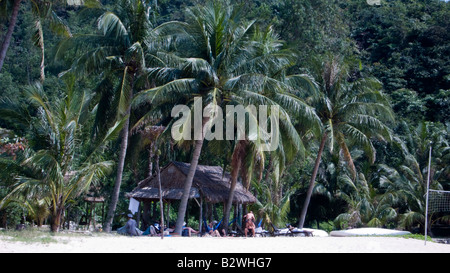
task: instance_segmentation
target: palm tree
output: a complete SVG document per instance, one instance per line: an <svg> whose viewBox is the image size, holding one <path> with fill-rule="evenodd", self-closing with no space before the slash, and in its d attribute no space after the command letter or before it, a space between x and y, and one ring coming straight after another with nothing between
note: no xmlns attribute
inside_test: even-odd
<svg viewBox="0 0 450 273"><path fill-rule="evenodd" d="M28 91L28 97L31 103L36 107L37 116L28 119L32 134L29 138L35 145L36 151L32 150L27 158L22 162L22 166L33 171L32 175L16 177L18 182L14 189L1 201L0 206L12 199L40 199L47 200L51 218L51 229L54 233L59 230L61 217L67 201L78 196L89 189L90 183L95 183L108 172L112 169L112 161L103 161L99 155L107 142L115 138L120 130L123 123L116 123L101 140L96 141L87 155L80 153L80 149L91 139L85 137L82 127L90 121L89 105L91 97L83 92L77 92L74 87L75 77L70 77L65 97L52 102L48 100L40 84L30 87Z"/></svg>
<svg viewBox="0 0 450 273"><path fill-rule="evenodd" d="M44 39L43 24L48 23L51 31L63 37L70 37L71 33L68 26L63 21L55 12L52 8L55 1L30 0L32 12L34 19L34 32L33 41L36 46L40 48L41 52L40 77L42 83L45 79L45 50ZM11 15L7 31L4 38L0 51L0 71L1 71L12 36L17 20L20 7L24 1L20 0L4 0L0 1L0 5L4 5L4 7L11 5Z"/></svg>
<svg viewBox="0 0 450 273"><path fill-rule="evenodd" d="M81 53L72 62L71 70L79 75L89 75L103 71L101 80L96 90L99 100L98 109L94 132L97 137L105 133L105 127L116 120L126 119L121 134L121 140L116 179L106 219L105 231L110 232L118 201L127 151L130 126L130 117L132 113L132 101L135 94L140 90L150 87L151 83L147 80L148 74L146 64L159 58L145 52L154 50L154 48L149 49L147 41L152 40L152 47L164 25L152 29L149 11L146 2L139 0L122 0L115 6L113 11L107 10L97 19L97 26L99 33L83 35L74 35L60 44L57 54L57 58L62 58L65 52L74 52Z"/></svg>
<svg viewBox="0 0 450 273"><path fill-rule="evenodd" d="M41 227L44 222L44 221L50 214L48 203L49 202L45 199L40 199L42 200L34 200L26 201L25 203L28 208L29 212L34 220L35 220L39 228L40 227Z"/></svg>
<svg viewBox="0 0 450 273"><path fill-rule="evenodd" d="M311 98L312 102L322 122L322 134L318 152L315 162L309 185L299 221L300 229L304 226L305 219L320 163L322 154L327 142L331 152L337 144L351 174L352 180L356 179L357 172L348 146L350 144L360 146L371 162L374 163L376 153L371 141L372 136L386 141L391 139L391 133L389 128L383 121L393 121L393 113L386 97L381 91L381 85L379 81L373 78L359 76L355 78L351 77L349 68L340 57L328 57L320 66L316 73L316 77L319 81L320 89L318 96Z"/></svg>
<svg viewBox="0 0 450 273"><path fill-rule="evenodd" d="M426 180L423 175L416 160L412 155L406 156L404 164L403 164L397 168L393 168L383 164L380 164L380 172L382 175L380 179L381 186L386 189L386 192L396 198L398 201L395 205L402 208L400 224L403 228L408 228L418 223L424 227L425 221L425 207L424 196L426 193ZM403 212L403 206L406 206L406 211Z"/></svg>
<svg viewBox="0 0 450 273"><path fill-rule="evenodd" d="M243 86L239 86L234 92L234 100L242 104L261 105L276 105L280 111L279 116L278 133L280 134L278 148L274 151L264 153L260 146L266 144L260 140L247 147L250 142L239 140L235 145L231 161L231 184L229 197L225 211L225 220L229 216L236 180L241 170L243 182L247 189L251 184L252 172L257 169L261 180L266 154L270 154L273 165L277 166L277 181L281 176L286 164L296 156L304 157L305 153L303 142L290 117L302 121L302 130L310 130L315 131L319 127L320 121L314 110L297 95L305 93L315 93L317 88L315 82L309 75L301 74L285 75L287 70L294 65L295 54L286 47L274 30L269 26L264 29L255 28L251 40L254 47L253 63L255 72L251 76L245 75L247 83ZM256 121L258 117L251 117ZM252 93L246 92L252 89ZM259 64L262 60L264 65ZM250 89L249 83L253 85ZM228 227L225 222L225 229ZM257 165L261 168L256 169Z"/></svg>
<svg viewBox="0 0 450 273"><path fill-rule="evenodd" d="M192 103L192 98L202 96L204 104L219 105L225 96L230 96L228 84L231 78L241 73L238 61L244 62L248 59L243 52L249 50L241 45L246 42L247 34L253 23L244 24L240 20L235 9L218 2L210 2L205 6L192 8L187 11L187 24L179 24L185 29L185 33L176 53L158 53L161 59L172 68L164 67L154 70L155 75L179 75L166 84L141 92L140 97L148 98L156 105L164 103L177 101L180 97L184 98L185 103ZM202 118L202 135L195 139L191 162L179 208L175 232L180 234L186 211L189 193L204 141L204 129L210 118Z"/></svg>
<svg viewBox="0 0 450 273"><path fill-rule="evenodd" d="M258 31L253 22L244 22L239 13L239 9L219 1L210 1L204 6L199 6L186 10L187 24L178 24L185 30L185 34L178 37L180 43L176 53L166 53L160 52L158 56L171 66L154 69L154 75L175 77L169 83L141 92L137 101L146 98L156 105L164 103L174 103L182 98L187 102L192 103L193 97L200 96L205 105L222 107L224 110L226 105L283 105L276 102L281 101L286 104L290 103L300 109L305 109L306 105L285 92L286 82L270 77L275 74L279 77L284 68L290 66L294 55L290 52L281 51L282 43L278 41L270 43L266 40L268 48L260 41L265 33L267 38L273 38L273 32ZM175 232L180 232L185 214L189 192L201 152L204 140L204 133L200 138L196 139L189 172L186 179L184 192L179 209ZM234 186L240 171L242 161L241 157L236 155L243 153L236 151L232 161L232 180L228 208L231 208L231 203ZM292 142L297 148L301 147L300 139L290 121L289 114L281 108L280 113L281 122L294 137ZM203 118L202 131L214 121L212 117ZM242 150L247 150L246 145L236 142L235 146ZM281 95L275 99L276 93Z"/></svg>
<svg viewBox="0 0 450 273"><path fill-rule="evenodd" d="M10 19L7 32L6 32L2 46L0 52L0 71L1 71L7 51L9 47L12 36L17 20L20 7L22 0L14 0L12 6L12 10ZM2 1L1 4L6 6L8 3L13 1Z"/></svg>
<svg viewBox="0 0 450 273"><path fill-rule="evenodd" d="M410 228L418 224L423 228L425 224L425 198L427 190L427 177L430 172L430 189L444 190L448 183L448 166L444 163L448 157L449 145L443 136L446 129L427 122L421 122L414 130L410 130L406 123L401 124L407 133L404 141L399 137L395 137L393 143L398 147L402 155L402 159L401 163L395 166L389 166L385 164L378 165L380 176L379 181L380 187L386 194L397 201L393 204L399 209L400 225L404 228ZM433 152L432 157L432 165L430 171L428 168L428 159L427 150L429 150L431 144Z"/></svg>
<svg viewBox="0 0 450 273"><path fill-rule="evenodd" d="M268 169L263 180L256 182L254 180L252 184L258 196L256 206L258 209L258 214L262 217L263 223L268 229L270 232L274 232L276 228L284 226L288 220L288 214L290 211L290 202L292 194L297 190L297 184L291 187L286 185L282 179L283 165L283 160L279 160L276 156L272 154L268 165Z"/></svg>
<svg viewBox="0 0 450 273"><path fill-rule="evenodd" d="M348 206L348 211L337 216L335 220L335 226L343 228L350 227L354 228L359 226L384 227L397 218L398 214L394 207L398 200L395 196L388 192L382 193L368 183L364 174L359 173L354 184L349 176L345 175L339 179L353 185L353 191L349 192L340 191L337 195L341 199L345 200Z"/></svg>

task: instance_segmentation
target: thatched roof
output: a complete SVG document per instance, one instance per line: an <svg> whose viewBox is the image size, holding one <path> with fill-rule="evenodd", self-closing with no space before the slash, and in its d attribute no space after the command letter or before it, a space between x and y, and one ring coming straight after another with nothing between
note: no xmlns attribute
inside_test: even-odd
<svg viewBox="0 0 450 273"><path fill-rule="evenodd" d="M190 198L204 197L207 202L213 203L224 202L228 200L230 184L230 174L226 172L219 166L210 166L198 165L196 171L191 189ZM163 168L161 172L162 195L164 200L177 200L181 199L184 187L184 183L191 164L173 161ZM138 200L159 200L158 182L155 175L139 182L138 187L131 192L125 195L129 198L133 197ZM255 203L256 199L253 194L245 189L240 182L237 182L236 189L234 194L233 203Z"/></svg>

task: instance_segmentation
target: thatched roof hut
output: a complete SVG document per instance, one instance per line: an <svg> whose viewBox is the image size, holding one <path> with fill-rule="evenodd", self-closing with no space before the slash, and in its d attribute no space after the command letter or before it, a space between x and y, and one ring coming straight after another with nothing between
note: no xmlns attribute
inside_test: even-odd
<svg viewBox="0 0 450 273"><path fill-rule="evenodd" d="M213 203L226 202L228 199L230 186L231 182L229 173L223 171L222 167L216 166L210 166L198 165L196 171L190 193L190 198L197 198L202 197L206 202ZM191 164L173 161L166 166L161 171L162 196L164 200L180 200L183 193L184 183ZM155 201L159 200L159 189L156 175L139 182L138 187L131 192L125 195L129 198L133 198L140 201ZM244 188L238 181L234 195L233 203L238 204L256 203L256 199L253 194Z"/></svg>

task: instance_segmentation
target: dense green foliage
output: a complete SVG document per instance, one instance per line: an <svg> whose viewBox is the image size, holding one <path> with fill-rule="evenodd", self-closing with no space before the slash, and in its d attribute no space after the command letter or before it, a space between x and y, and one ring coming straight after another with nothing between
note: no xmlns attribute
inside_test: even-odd
<svg viewBox="0 0 450 273"><path fill-rule="evenodd" d="M7 196L0 211L0 226L15 224L27 217L38 222L47 217L45 209L70 208L66 216L77 223L85 213L83 197L94 179L98 195L106 196L108 205L118 178L115 171L119 162L122 138L118 133L124 123L130 130L123 172L119 180L120 193L115 216L126 212L128 203L124 195L148 175L154 154L151 145L139 129L148 125L171 125L170 108L180 103L191 105L194 96L202 95L204 104L263 104L268 102L282 106L283 140L282 149L274 153L259 153L257 148L239 141L205 142L198 164L225 166L228 171L237 173L259 200L253 207L259 217L278 226L299 220L311 177L314 186L305 225L328 229L352 226L374 226L424 231L424 195L430 142L432 147L431 188L450 190L450 137L450 3L437 0L381 0L381 5L369 5L363 0L330 1L326 0L231 0L224 4L201 0L121 0L89 1L83 6L73 6L52 0L51 16L37 15L32 1L22 1L17 22L0 76L0 200ZM168 138L160 142L161 166L172 160L190 162L193 150L192 142L177 143ZM2 42L10 21L12 1L0 0L0 38ZM76 188L63 180L70 173L82 175L93 174ZM323 134L326 139L316 175L313 171ZM438 214L433 217L434 224L449 223L448 216ZM13 195L16 201L30 197L37 202L8 202ZM188 209L188 220L192 222L197 211ZM101 154L91 155L95 147L101 150ZM114 223L119 226L121 219L116 216ZM57 198L65 200L56 206ZM51 191L53 186L62 192Z"/></svg>

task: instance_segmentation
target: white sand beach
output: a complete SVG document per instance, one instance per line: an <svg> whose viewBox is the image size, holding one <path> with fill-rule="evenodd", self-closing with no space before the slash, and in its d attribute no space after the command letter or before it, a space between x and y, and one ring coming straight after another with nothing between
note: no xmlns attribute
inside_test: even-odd
<svg viewBox="0 0 450 273"><path fill-rule="evenodd" d="M93 236L76 236L72 237L56 236L58 242L42 243L32 243L16 242L4 237L0 237L0 253L450 253L450 244L429 242L425 245L422 240L393 237L273 237L245 238L181 237L166 237L162 239L158 237L130 237L118 235L95 235Z"/></svg>

